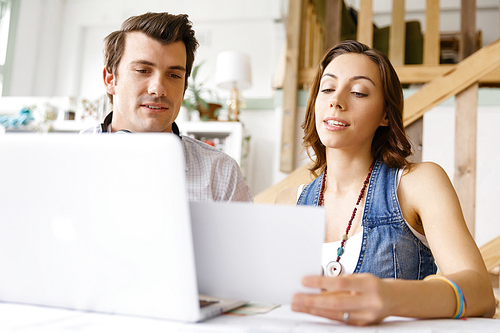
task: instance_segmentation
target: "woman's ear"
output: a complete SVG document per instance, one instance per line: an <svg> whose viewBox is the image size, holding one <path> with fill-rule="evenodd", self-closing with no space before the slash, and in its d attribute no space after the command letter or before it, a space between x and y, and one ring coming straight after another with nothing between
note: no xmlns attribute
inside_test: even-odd
<svg viewBox="0 0 500 333"><path fill-rule="evenodd" d="M115 92L114 88L116 84L116 81L114 75L106 70L106 68L104 68L103 71L103 79L106 91L113 96Z"/></svg>
<svg viewBox="0 0 500 333"><path fill-rule="evenodd" d="M380 126L388 126L389 122L387 115L387 113L385 113L384 116L381 121L379 125Z"/></svg>

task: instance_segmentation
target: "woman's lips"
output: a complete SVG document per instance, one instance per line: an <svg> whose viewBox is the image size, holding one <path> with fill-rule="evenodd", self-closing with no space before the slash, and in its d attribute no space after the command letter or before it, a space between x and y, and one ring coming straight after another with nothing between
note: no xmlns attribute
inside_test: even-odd
<svg viewBox="0 0 500 333"><path fill-rule="evenodd" d="M345 129L350 126L350 124L343 120L338 118L328 118L324 119L325 128L329 130L336 131Z"/></svg>

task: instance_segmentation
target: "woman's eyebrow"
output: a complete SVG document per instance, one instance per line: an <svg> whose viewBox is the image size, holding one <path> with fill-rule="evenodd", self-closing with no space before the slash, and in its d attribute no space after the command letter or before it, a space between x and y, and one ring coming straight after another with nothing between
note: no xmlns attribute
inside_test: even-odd
<svg viewBox="0 0 500 333"><path fill-rule="evenodd" d="M360 75L361 76L355 76L349 79L349 81L363 80L367 80L371 82L374 86L376 86L373 80L370 78L369 77ZM322 76L324 77L327 76L336 79L338 79L336 75L328 73L326 73Z"/></svg>

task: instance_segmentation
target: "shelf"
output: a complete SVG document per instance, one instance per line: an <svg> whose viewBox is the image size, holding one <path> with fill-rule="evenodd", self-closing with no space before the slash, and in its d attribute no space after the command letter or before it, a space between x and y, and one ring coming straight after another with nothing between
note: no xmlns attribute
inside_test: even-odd
<svg viewBox="0 0 500 333"><path fill-rule="evenodd" d="M193 137L201 141L204 141L214 146L232 157L241 166L242 153L243 131L243 124L240 122L226 122L212 121L204 122L200 121L194 122L176 122L182 135Z"/></svg>

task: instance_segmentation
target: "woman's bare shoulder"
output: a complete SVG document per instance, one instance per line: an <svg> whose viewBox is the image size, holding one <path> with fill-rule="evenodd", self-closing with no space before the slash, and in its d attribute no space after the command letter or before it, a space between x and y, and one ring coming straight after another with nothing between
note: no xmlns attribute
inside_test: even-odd
<svg viewBox="0 0 500 333"><path fill-rule="evenodd" d="M295 205L297 201L297 193L299 186L295 186L295 187L288 188L280 192L276 198L275 203L278 204L286 204Z"/></svg>
<svg viewBox="0 0 500 333"><path fill-rule="evenodd" d="M409 169L405 170L400 185L400 193L407 201L413 205L418 212L418 207L426 207L437 202L443 203L443 200L455 199L456 194L452 184L445 170L437 164L432 162L423 162L421 163L413 164Z"/></svg>
<svg viewBox="0 0 500 333"><path fill-rule="evenodd" d="M423 182L424 184L429 182L436 181L448 181L449 179L447 174L443 168L439 165L433 162L422 162L411 165L411 167L406 169L403 175L407 180L412 182L417 183Z"/></svg>

